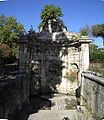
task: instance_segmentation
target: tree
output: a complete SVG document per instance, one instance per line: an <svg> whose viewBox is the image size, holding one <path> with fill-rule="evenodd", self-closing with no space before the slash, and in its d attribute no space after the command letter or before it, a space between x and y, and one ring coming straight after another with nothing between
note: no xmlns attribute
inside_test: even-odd
<svg viewBox="0 0 104 120"><path fill-rule="evenodd" d="M92 35L95 37L102 37L103 39L103 46L104 44L104 24L96 24L98 25L93 25L92 28Z"/></svg>
<svg viewBox="0 0 104 120"><path fill-rule="evenodd" d="M16 44L16 40L20 38L19 37L23 34L24 34L25 31L23 25L18 22L17 22L16 18L12 17L13 16L9 17L5 17L4 15L1 15L0 18L0 44L3 44L3 46L4 46L5 43L5 46L8 46L11 50L11 52L12 56L16 56L18 51L18 45ZM4 51L3 55L5 53ZM4 48L6 48L4 47L2 47Z"/></svg>
<svg viewBox="0 0 104 120"><path fill-rule="evenodd" d="M80 29L80 34L83 36L92 36L92 34L90 26L86 26Z"/></svg>
<svg viewBox="0 0 104 120"><path fill-rule="evenodd" d="M1 44L0 42L0 55L2 58L9 57L11 54L11 50L9 46L5 44Z"/></svg>
<svg viewBox="0 0 104 120"><path fill-rule="evenodd" d="M1 44L0 42L0 64L4 64L8 63L6 64L15 62L15 56L12 56L11 52L12 54L11 49L7 44Z"/></svg>
<svg viewBox="0 0 104 120"><path fill-rule="evenodd" d="M93 62L103 62L104 60L104 51L102 51L102 50L98 48L99 47L94 44L90 44L90 61Z"/></svg>
<svg viewBox="0 0 104 120"><path fill-rule="evenodd" d="M81 28L80 30L80 34L83 36L88 36L88 32L87 32L86 28Z"/></svg>
<svg viewBox="0 0 104 120"><path fill-rule="evenodd" d="M41 15L41 21L42 21L39 26L39 29L44 27L44 26L47 22L49 19L54 20L54 19L59 20L59 18L63 16L62 11L63 10L59 7L55 7L54 5L47 5L42 9L41 13L40 17ZM61 19L60 21L62 22Z"/></svg>
<svg viewBox="0 0 104 120"><path fill-rule="evenodd" d="M55 18L56 19L63 16L62 11L60 7L56 7L53 5L46 5L42 11L41 14L41 19L45 21L48 19L52 19Z"/></svg>

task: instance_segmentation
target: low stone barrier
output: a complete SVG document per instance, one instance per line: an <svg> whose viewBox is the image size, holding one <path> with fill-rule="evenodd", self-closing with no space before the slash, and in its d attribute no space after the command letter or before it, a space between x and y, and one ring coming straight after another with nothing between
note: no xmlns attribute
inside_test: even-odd
<svg viewBox="0 0 104 120"><path fill-rule="evenodd" d="M92 113L94 117L98 120L99 119L103 119L104 117L104 78L98 77L90 73L82 73L81 88L81 99L82 97L81 101L81 105L84 105L89 111L90 112Z"/></svg>
<svg viewBox="0 0 104 120"><path fill-rule="evenodd" d="M6 79L8 80L0 80L0 119L6 118L8 119L12 117L10 116L13 116L17 110L19 110L29 102L29 84L28 77L24 74L20 75L15 76L17 77Z"/></svg>

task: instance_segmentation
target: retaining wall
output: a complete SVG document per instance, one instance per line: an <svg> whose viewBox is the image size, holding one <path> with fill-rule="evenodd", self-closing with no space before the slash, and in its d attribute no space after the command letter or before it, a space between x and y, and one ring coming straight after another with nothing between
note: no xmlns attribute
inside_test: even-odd
<svg viewBox="0 0 104 120"><path fill-rule="evenodd" d="M28 77L24 74L20 75L17 75L17 76L13 78L14 77L9 78L6 80L0 80L0 118L9 118L14 115L16 111L21 109L22 107L23 106L24 106L29 103L29 84Z"/></svg>
<svg viewBox="0 0 104 120"><path fill-rule="evenodd" d="M104 118L104 79L100 77L98 77L90 73L84 73L82 74L81 93L82 98L81 101L81 105L85 105L88 109L95 117L96 119L100 118L100 119Z"/></svg>

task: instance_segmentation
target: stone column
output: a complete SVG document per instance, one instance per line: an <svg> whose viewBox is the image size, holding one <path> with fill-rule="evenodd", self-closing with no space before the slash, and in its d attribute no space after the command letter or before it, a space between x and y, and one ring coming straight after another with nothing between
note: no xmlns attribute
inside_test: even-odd
<svg viewBox="0 0 104 120"><path fill-rule="evenodd" d="M81 71L84 71L89 69L89 44L92 40L86 36L82 36L80 40L79 41L81 44L81 50L80 54L81 66L80 64L81 68Z"/></svg>
<svg viewBox="0 0 104 120"><path fill-rule="evenodd" d="M81 55L82 59L82 70L86 70L89 69L89 44L88 43L84 43L81 45L82 53L82 57Z"/></svg>

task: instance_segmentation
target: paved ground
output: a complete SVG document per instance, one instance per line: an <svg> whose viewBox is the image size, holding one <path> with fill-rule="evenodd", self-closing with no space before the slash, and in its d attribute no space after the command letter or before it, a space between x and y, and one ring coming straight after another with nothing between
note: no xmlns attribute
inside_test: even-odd
<svg viewBox="0 0 104 120"><path fill-rule="evenodd" d="M77 105L76 97L74 96L72 96L61 94L56 95L58 94L54 94L52 98L51 99L51 104L52 102L51 109L52 110L73 110L71 109L75 110Z"/></svg>
<svg viewBox="0 0 104 120"><path fill-rule="evenodd" d="M67 117L71 120L94 120L85 116L82 111L80 113L77 109L77 103L76 98L75 96L71 96L62 94L52 94L50 95L44 95L38 98L39 97L33 97L30 102L30 106L29 106L25 109L24 109L16 115L14 119L12 120L16 119L14 120L61 120L65 117Z"/></svg>
<svg viewBox="0 0 104 120"><path fill-rule="evenodd" d="M56 95L58 94L55 94L53 95L49 98L48 96L49 100L51 100L52 103L51 110L40 110L36 113L30 115L28 119L29 120L61 120L65 117L67 117L71 120L93 120L90 118L86 117L83 113L78 111L77 108L77 103L76 98L75 96L71 96L60 94ZM47 96L42 96L43 98L47 98Z"/></svg>
<svg viewBox="0 0 104 120"><path fill-rule="evenodd" d="M78 113L76 110L40 110L39 112L34 114L30 115L28 120L62 120L62 118L67 117L71 119L69 120L78 120L76 118L78 117L76 117Z"/></svg>
<svg viewBox="0 0 104 120"><path fill-rule="evenodd" d="M70 96L62 94L51 94L51 96L45 96L47 95L41 96L41 97L45 99L49 99L51 102L51 110L40 110L36 113L35 114L31 114L28 119L29 120L42 120L40 119L45 120L62 120L63 117L67 117L71 119L75 116L74 114L76 113L77 114L76 106L77 104L75 96Z"/></svg>

